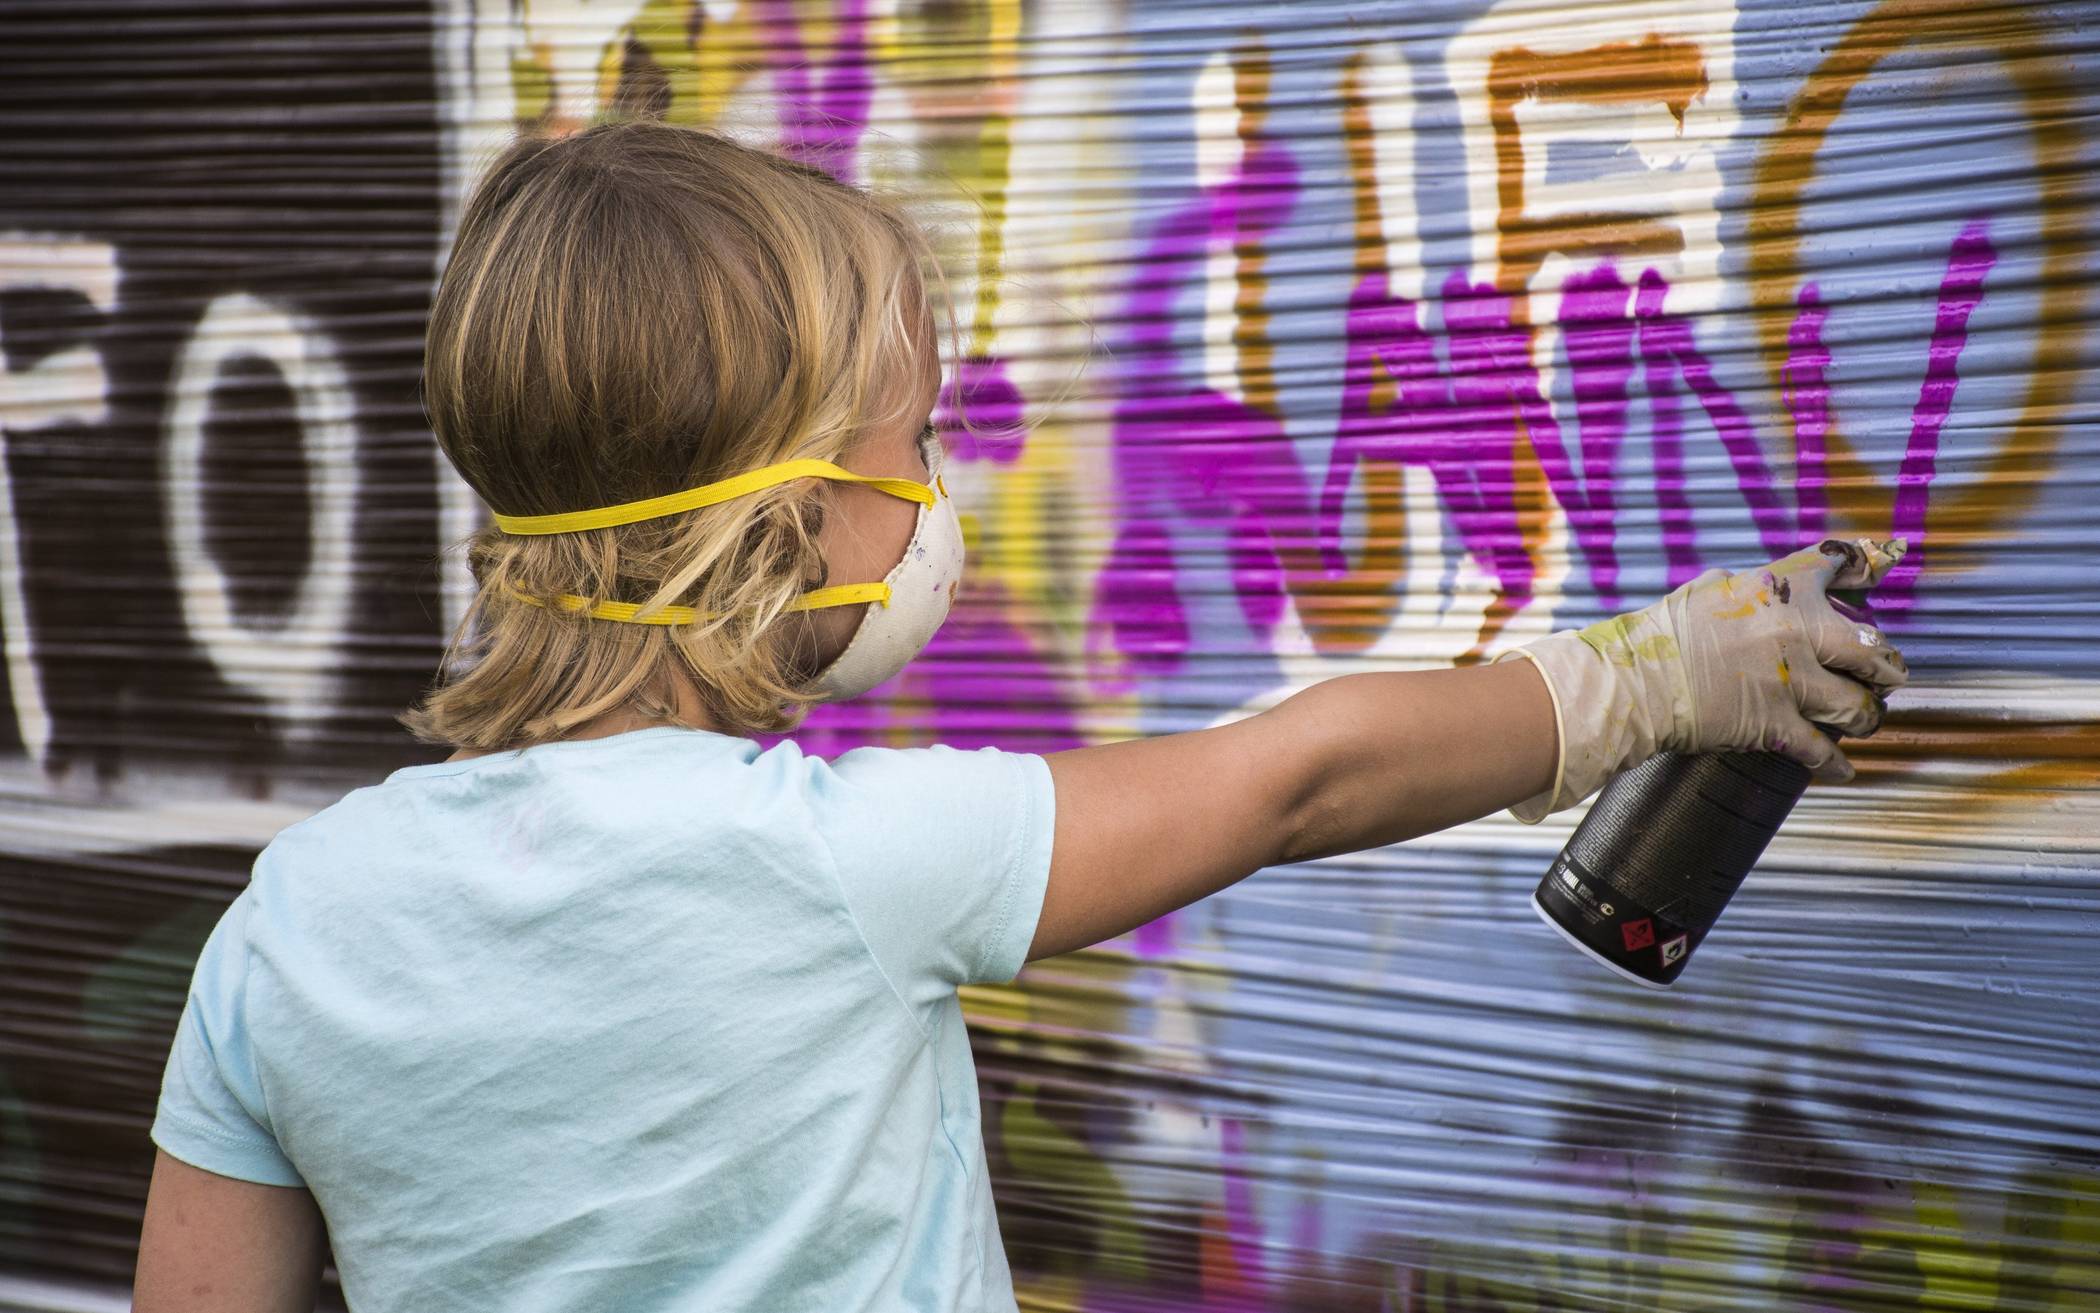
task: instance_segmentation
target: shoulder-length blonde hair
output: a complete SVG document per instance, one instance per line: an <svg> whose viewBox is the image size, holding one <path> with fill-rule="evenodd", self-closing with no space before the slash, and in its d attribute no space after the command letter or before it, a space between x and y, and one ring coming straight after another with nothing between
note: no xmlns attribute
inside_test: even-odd
<svg viewBox="0 0 2100 1313"><path fill-rule="evenodd" d="M493 161L468 201L428 319L422 396L436 438L464 480L496 511L528 516L652 498L794 458L838 460L861 438L908 420L938 336L926 279L941 277L926 237L897 208L818 171L712 133L645 120L605 122L565 137L523 136ZM484 528L467 548L477 592L429 695L400 719L421 740L491 750L558 738L587 721L624 706L678 724L676 687L689 681L715 727L738 734L790 729L808 705L809 628L789 602L824 579L817 539L829 484L799 479L718 505L625 526L529 538ZM701 620L676 626L608 622L519 596L692 606Z"/></svg>

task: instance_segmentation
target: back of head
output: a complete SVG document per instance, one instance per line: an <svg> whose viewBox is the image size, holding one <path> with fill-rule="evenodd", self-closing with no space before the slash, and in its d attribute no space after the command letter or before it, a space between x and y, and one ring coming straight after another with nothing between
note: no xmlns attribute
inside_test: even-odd
<svg viewBox="0 0 2100 1313"><path fill-rule="evenodd" d="M491 164L468 201L428 321L423 391L431 427L462 478L500 514L541 515L662 496L798 457L837 461L864 435L897 424L940 367L926 276L938 276L924 238L893 208L820 172L714 134L650 121L607 122L563 138L521 137ZM488 749L550 739L621 706L676 722L676 684L690 680L715 725L736 733L789 728L806 702L807 630L787 604L824 578L816 540L829 485L803 478L700 510L609 528L522 538L485 528L468 548L478 593L436 689L403 722L425 740ZM679 626L615 623L531 601L567 594L590 600L693 607L703 619Z"/></svg>

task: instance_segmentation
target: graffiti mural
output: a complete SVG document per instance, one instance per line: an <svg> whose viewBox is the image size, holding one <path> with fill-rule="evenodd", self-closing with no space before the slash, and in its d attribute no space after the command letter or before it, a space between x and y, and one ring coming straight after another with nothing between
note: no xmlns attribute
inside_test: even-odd
<svg viewBox="0 0 2100 1313"><path fill-rule="evenodd" d="M122 1283L131 1271L160 1067L202 939L275 831L392 768L428 758L390 719L424 687L465 595L457 544L485 512L438 458L415 398L423 315L464 187L513 130L570 131L605 113L650 114L760 143L902 200L941 245L961 342L942 407L973 574L927 656L867 700L819 710L797 735L811 752L931 742L1041 751L1219 723L1341 672L1466 664L1645 600L1711 566L1755 563L1831 533L1907 535L1914 551L1876 600L1916 672L1848 787L1812 790L1675 992L1638 992L1571 954L1529 914L1529 891L1575 822L1488 819L1399 847L1270 871L1120 939L967 993L1003 1226L1023 1308L1070 1310L2067 1310L2100 1303L2100 516L2100 216L2100 7L1951 0L1516 0L1243 6L1066 0L429 0L380 6L17 4L0 16L9 126L0 205L0 1280Z"/></svg>

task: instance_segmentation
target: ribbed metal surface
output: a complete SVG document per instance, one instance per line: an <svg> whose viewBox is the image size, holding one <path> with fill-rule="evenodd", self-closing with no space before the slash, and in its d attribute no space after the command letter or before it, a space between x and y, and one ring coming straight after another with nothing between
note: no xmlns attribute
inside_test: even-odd
<svg viewBox="0 0 2100 1313"><path fill-rule="evenodd" d="M1673 993L1642 992L1579 958L1530 915L1530 891L1573 826L1490 819L1402 847L1271 872L1099 950L1033 965L1016 988L972 992L989 1146L1023 1307L1051 1309L2073 1310L2100 1307L2100 660L2095 177L2100 4L1882 3L791 4L781 0L204 4L13 0L0 11L0 749L0 1269L68 1280L129 1275L160 1067L196 948L274 830L417 754L391 722L433 668L463 571L440 553L480 512L440 467L414 397L423 312L464 179L516 122L575 123L613 102L739 131L907 195L953 237L975 409L1032 427L955 446L950 478L972 528L972 579L935 648L876 700L824 711L802 736L813 750L930 740L1042 750L1213 723L1347 670L1448 666L1638 602L1712 564L1749 565L1830 532L1906 533L1917 550L1875 602L1915 672L1851 787L1811 789Z"/></svg>

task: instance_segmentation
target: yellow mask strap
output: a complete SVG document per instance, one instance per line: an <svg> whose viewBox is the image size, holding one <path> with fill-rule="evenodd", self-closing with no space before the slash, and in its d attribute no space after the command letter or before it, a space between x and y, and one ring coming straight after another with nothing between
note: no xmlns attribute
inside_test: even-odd
<svg viewBox="0 0 2100 1313"><path fill-rule="evenodd" d="M766 467L681 492L616 505L562 513L517 516L494 514L494 522L502 532L512 535L545 535L605 528L673 515L726 501L799 478L817 478L861 484L929 507L935 504L934 490L911 479L856 474L826 460L800 459Z"/></svg>
<svg viewBox="0 0 2100 1313"><path fill-rule="evenodd" d="M693 607L665 606L645 617L637 615L643 608L637 603L609 601L592 604L589 599L574 594L559 594L550 603L561 610L586 614L594 618L623 623L670 626L691 624L703 617ZM887 605L892 592L886 582L874 582L831 586L804 593L789 604L787 610L802 611L871 602ZM548 600L514 589L514 595L523 602L544 608L550 605Z"/></svg>

